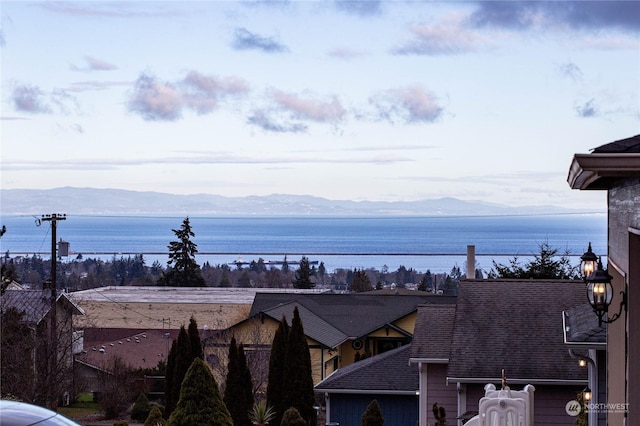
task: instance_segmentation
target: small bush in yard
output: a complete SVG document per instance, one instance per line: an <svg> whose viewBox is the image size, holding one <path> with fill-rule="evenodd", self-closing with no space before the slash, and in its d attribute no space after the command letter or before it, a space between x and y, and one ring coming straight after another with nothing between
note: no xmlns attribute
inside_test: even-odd
<svg viewBox="0 0 640 426"><path fill-rule="evenodd" d="M141 393L133 406L131 413L131 419L138 421L144 421L148 416L151 410L151 405L148 399L144 393Z"/></svg>
<svg viewBox="0 0 640 426"><path fill-rule="evenodd" d="M147 418L144 423L144 426L166 426L167 422L163 417L162 412L158 406L153 406Z"/></svg>
<svg viewBox="0 0 640 426"><path fill-rule="evenodd" d="M297 409L293 407L288 408L282 417L281 426L306 426L307 424L305 420L302 417Z"/></svg>

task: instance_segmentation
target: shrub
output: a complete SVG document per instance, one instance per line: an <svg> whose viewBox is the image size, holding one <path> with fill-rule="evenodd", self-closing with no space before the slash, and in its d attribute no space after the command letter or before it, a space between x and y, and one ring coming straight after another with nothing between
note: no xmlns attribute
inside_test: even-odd
<svg viewBox="0 0 640 426"><path fill-rule="evenodd" d="M291 407L285 411L281 422L280 426L306 426L307 424L305 420L302 417L297 409L293 407Z"/></svg>
<svg viewBox="0 0 640 426"><path fill-rule="evenodd" d="M144 426L166 426L167 422L162 416L162 412L156 404L151 410L149 414L144 423Z"/></svg>
<svg viewBox="0 0 640 426"><path fill-rule="evenodd" d="M113 426L129 426L128 422L124 420L118 420L113 423Z"/></svg>
<svg viewBox="0 0 640 426"><path fill-rule="evenodd" d="M147 418L151 410L151 406L148 399L144 393L141 393L133 406L131 413L131 420L143 421Z"/></svg>
<svg viewBox="0 0 640 426"><path fill-rule="evenodd" d="M223 401L219 391L218 386L209 369L202 359L196 357L185 376L180 391L180 397L175 409L169 418L168 424L172 426L210 425L215 426L233 426L233 422L228 410Z"/></svg>
<svg viewBox="0 0 640 426"><path fill-rule="evenodd" d="M361 426L384 426L384 418L377 400L373 399L367 407L361 418Z"/></svg>

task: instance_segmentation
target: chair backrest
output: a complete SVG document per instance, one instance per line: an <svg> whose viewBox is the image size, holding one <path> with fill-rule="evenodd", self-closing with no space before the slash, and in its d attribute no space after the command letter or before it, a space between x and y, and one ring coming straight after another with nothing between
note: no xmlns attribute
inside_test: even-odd
<svg viewBox="0 0 640 426"><path fill-rule="evenodd" d="M528 384L520 391L512 390L507 386L501 390L497 390L494 384L488 384L484 386L485 392L485 397L490 398L522 398L525 402L525 407L527 423L525 424L528 426L534 426L534 398L535 386Z"/></svg>
<svg viewBox="0 0 640 426"><path fill-rule="evenodd" d="M504 397L496 398L484 397L480 400L479 409L479 418L481 426L528 426L525 400L521 398L508 398Z"/></svg>

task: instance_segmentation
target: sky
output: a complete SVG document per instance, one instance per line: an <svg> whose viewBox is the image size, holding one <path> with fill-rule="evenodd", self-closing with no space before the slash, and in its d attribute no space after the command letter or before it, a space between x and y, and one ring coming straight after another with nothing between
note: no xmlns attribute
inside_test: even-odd
<svg viewBox="0 0 640 426"><path fill-rule="evenodd" d="M311 195L336 200L405 201L449 197L518 206L553 206L606 211L605 192L571 190L566 180L573 155L640 133L640 1L521 2L395 1L198 1L18 2L2 1L0 28L1 78L1 187L7 189L74 187L112 188L180 194L216 194L235 197L275 194Z"/></svg>

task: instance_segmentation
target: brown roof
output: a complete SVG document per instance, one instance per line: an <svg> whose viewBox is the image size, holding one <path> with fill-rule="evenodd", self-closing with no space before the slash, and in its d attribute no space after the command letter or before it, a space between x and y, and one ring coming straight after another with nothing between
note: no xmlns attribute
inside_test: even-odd
<svg viewBox="0 0 640 426"><path fill-rule="evenodd" d="M509 381L534 384L557 383L579 383L587 379L585 370L581 369L569 353L564 341L562 325L563 311L584 304L586 296L583 282L559 280L469 280L460 282L458 290L458 300L448 368L448 380L456 382L489 382L500 378L503 368Z"/></svg>
<svg viewBox="0 0 640 426"><path fill-rule="evenodd" d="M428 359L435 360L445 360L449 358L456 308L455 305L420 305L418 309L416 323L411 348L411 359L422 360Z"/></svg>
<svg viewBox="0 0 640 426"><path fill-rule="evenodd" d="M97 368L108 370L114 357L118 357L126 364L135 369L140 368L153 368L157 366L159 361L166 361L168 351L170 350L173 339L177 337L179 330L164 330L158 329L142 331L127 329L94 329L85 331L86 335L91 340L85 340L82 353L75 355L77 360Z"/></svg>

